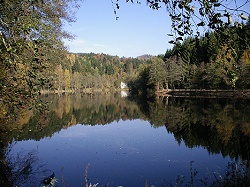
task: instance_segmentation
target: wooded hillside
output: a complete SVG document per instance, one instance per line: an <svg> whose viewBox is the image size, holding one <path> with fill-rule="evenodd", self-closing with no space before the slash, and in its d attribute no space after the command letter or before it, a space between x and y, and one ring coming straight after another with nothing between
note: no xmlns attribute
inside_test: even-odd
<svg viewBox="0 0 250 187"><path fill-rule="evenodd" d="M120 88L121 81L126 82L133 77L137 77L139 66L150 62L146 60L140 60L137 58L128 58L115 56L111 56L106 54L82 53L78 54L68 54L66 59L60 63L55 66L51 75L51 80L49 84L52 83L53 87L51 89L48 85L44 85L43 89L58 92L80 92L85 91L91 89L103 91L101 90L105 89L113 89Z"/></svg>
<svg viewBox="0 0 250 187"><path fill-rule="evenodd" d="M133 91L142 93L151 90L183 88L208 89L250 89L250 25L249 21L247 23L239 25L220 28L218 31L206 33L203 37L187 37L181 44L180 42L174 45L173 49L167 50L164 58L158 57L152 58L150 64L140 71L139 76L128 84Z"/></svg>

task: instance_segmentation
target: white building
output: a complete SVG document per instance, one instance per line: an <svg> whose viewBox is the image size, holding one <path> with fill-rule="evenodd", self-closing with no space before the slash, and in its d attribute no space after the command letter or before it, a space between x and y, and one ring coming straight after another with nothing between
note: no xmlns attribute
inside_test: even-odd
<svg viewBox="0 0 250 187"><path fill-rule="evenodd" d="M122 89L121 93L121 97L127 97L128 96L128 92L127 91L123 91Z"/></svg>
<svg viewBox="0 0 250 187"><path fill-rule="evenodd" d="M122 82L121 83L121 89L123 89L127 88L127 87L126 83Z"/></svg>

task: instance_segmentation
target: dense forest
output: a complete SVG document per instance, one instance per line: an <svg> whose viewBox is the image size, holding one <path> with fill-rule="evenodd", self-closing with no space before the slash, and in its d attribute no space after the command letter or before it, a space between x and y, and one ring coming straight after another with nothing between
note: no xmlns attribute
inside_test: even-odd
<svg viewBox="0 0 250 187"><path fill-rule="evenodd" d="M128 83L130 89L135 92L143 92L151 90L182 88L211 89L248 89L250 86L250 52L249 48L250 44L250 23L248 22L239 26L221 28L221 32L215 32L207 33L202 37L198 38L188 37L181 43L176 43L173 48L166 51L165 55L160 55L156 57L151 57L145 58L141 57L135 58L129 58L92 53L88 54L68 54L65 60L54 67L51 82L53 86L52 90L61 91L81 91L91 88L96 90L115 89L120 87L120 81ZM45 85L43 90L48 90Z"/></svg>
<svg viewBox="0 0 250 187"><path fill-rule="evenodd" d="M250 89L250 23L248 22L239 26L221 28L220 32L213 32L207 33L202 37L188 37L181 43L176 43L173 48L166 51L165 55L161 55L154 57L146 55L136 58L130 58L91 53L67 54L67 56L61 63L55 64L51 73L51 78L49 82L43 86L44 90L52 90L58 92L77 92L92 89L101 91L120 88L120 82L126 82L134 93L152 91L163 89L188 88L205 89Z"/></svg>
<svg viewBox="0 0 250 187"><path fill-rule="evenodd" d="M250 24L249 21L247 23L236 26L225 27L220 29L220 31L207 33L202 37L188 37L181 43L176 43L172 49L166 51L165 57L154 57L149 64L144 66L139 73L138 77L129 83L131 89L137 93L143 93L152 90L166 89L185 88L208 89L250 89Z"/></svg>
<svg viewBox="0 0 250 187"><path fill-rule="evenodd" d="M61 63L57 64L53 69L51 76L51 81L47 84L43 86L43 89L48 91L63 92L78 92L94 90L97 91L108 91L116 89L120 87L121 82L126 82L134 77L138 74L139 65L149 63L150 56L146 55L135 58L128 58L124 57L112 56L105 54L83 53L75 54L71 53L73 54L68 54L66 59ZM49 84L54 85L50 88Z"/></svg>

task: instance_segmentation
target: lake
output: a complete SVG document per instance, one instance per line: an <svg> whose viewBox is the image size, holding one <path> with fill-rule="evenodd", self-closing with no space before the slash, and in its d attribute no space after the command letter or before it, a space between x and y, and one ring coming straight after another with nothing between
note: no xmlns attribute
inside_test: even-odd
<svg viewBox="0 0 250 187"><path fill-rule="evenodd" d="M250 155L250 100L214 99L163 98L152 100L132 99L128 97L123 97L119 94L109 94L105 95L96 94L92 95L64 95L60 96L54 95L45 96L41 98L48 109L41 112L25 110L21 111L15 122L8 126L8 130L1 130L1 159L5 165L4 171L13 171L4 175L10 177L10 185L25 186L43 186L47 181L51 182L55 181L55 186L86 186L93 185L109 187L132 187L147 186L151 187L166 186L209 186L217 183L217 179L225 177L227 172L236 167L240 169L249 169L244 163L249 163ZM50 181L49 177L54 180Z"/></svg>

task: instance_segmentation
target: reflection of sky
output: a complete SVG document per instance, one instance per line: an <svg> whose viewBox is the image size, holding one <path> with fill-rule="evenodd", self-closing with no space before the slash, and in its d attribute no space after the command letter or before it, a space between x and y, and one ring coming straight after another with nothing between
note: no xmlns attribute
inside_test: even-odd
<svg viewBox="0 0 250 187"><path fill-rule="evenodd" d="M188 181L189 179L190 166L190 161L194 161L193 167L199 171L199 178L202 178L204 173L212 175L214 170L222 173L229 158L223 159L222 156L210 155L204 148L198 148L188 149L182 142L179 146L172 134L168 134L165 127L154 128L146 121L139 120L125 121L120 120L119 122L114 122L108 125L85 126L80 124L60 131L50 138L46 138L39 141L26 141L18 142L13 148L12 153L24 150L38 150L38 155L42 162L45 162L47 168L55 172L56 176L59 180L58 185L62 185L60 181L63 175L66 184L70 186L80 186L84 179L85 167L90 163L88 174L91 184L99 182L99 186L103 186L109 184L109 186L144 186L146 180L148 180L150 185L160 186L169 182L175 182L178 175L185 175Z"/></svg>

